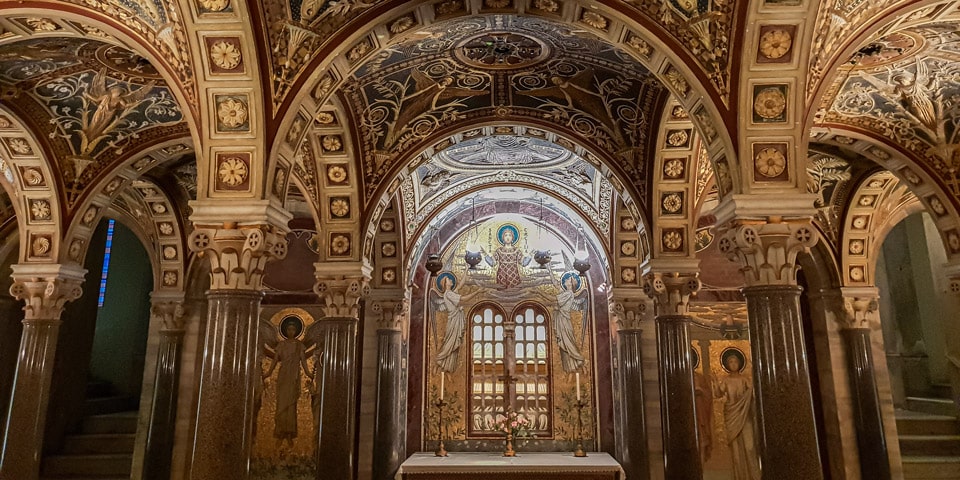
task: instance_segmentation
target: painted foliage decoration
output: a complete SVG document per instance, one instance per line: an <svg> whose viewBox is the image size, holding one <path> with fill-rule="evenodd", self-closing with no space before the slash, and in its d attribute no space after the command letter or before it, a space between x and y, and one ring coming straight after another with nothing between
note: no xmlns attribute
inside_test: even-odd
<svg viewBox="0 0 960 480"><path fill-rule="evenodd" d="M960 159L960 35L952 24L931 24L890 34L862 48L851 61L848 74L833 87L836 94L823 119L823 124L840 124L867 130L893 141L920 161L927 164L940 182L956 196L960 196L960 177L954 166Z"/></svg>
<svg viewBox="0 0 960 480"><path fill-rule="evenodd" d="M78 192L100 174L137 151L136 145L164 139L182 137L188 133L182 111L159 73L146 59L124 48L93 40L48 37L35 38L0 46L0 82L14 87L22 93L19 101L13 106L21 116L38 124L49 124L54 127L48 138L53 152L60 160L60 178L71 187L70 202L74 201Z"/></svg>
<svg viewBox="0 0 960 480"><path fill-rule="evenodd" d="M430 41L418 37L386 49L362 65L343 89L348 102L360 117L363 162L368 196L374 192L399 156L443 128L471 119L485 117L520 117L555 123L592 141L596 147L622 159L623 167L632 178L643 178L641 153L647 145L651 123L645 115L665 94L665 90L649 71L623 52L589 35L550 21L529 17L494 16L470 18L456 23L429 27ZM501 47L490 53L479 47L489 42ZM486 67L490 62L499 66L493 69Z"/></svg>

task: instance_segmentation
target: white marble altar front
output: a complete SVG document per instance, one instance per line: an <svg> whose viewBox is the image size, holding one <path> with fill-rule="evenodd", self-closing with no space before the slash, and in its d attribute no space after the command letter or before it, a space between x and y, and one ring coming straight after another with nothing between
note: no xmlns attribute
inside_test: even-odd
<svg viewBox="0 0 960 480"><path fill-rule="evenodd" d="M446 457L437 457L430 453L416 453L405 461L398 472L395 480L481 480L486 479L511 480L623 480L625 476L619 463L606 453L592 452L586 457L575 458L571 452L540 452L520 453L515 457L504 457L501 453L487 452L452 452Z"/></svg>

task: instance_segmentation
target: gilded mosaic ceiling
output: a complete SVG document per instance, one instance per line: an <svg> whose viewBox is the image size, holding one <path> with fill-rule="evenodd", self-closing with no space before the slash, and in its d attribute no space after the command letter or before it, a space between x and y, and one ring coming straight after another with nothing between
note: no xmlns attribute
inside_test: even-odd
<svg viewBox="0 0 960 480"><path fill-rule="evenodd" d="M95 40L61 37L38 37L0 46L0 84L10 88L12 98L6 103L48 141L52 153L59 161L59 178L67 185L68 201L74 201L78 192L100 175L127 158L142 146L169 139L185 137L190 135L182 113L170 90L155 68L144 58L124 48ZM17 145L7 144L8 153L14 156L25 153Z"/></svg>
<svg viewBox="0 0 960 480"><path fill-rule="evenodd" d="M822 119L823 124L845 125L869 132L893 142L923 164L954 196L960 196L960 117L960 34L955 23L941 23L909 28L890 34L861 48L841 75L833 91L837 92Z"/></svg>
<svg viewBox="0 0 960 480"><path fill-rule="evenodd" d="M598 231L608 231L613 194L612 186L595 167L568 149L543 138L503 134L480 137L478 129L476 136L470 137L437 153L428 161L418 166L401 185L400 194L408 240L441 206L471 190L491 185L508 183L548 192L572 205L579 215L594 224ZM537 134L541 132L528 130L526 134Z"/></svg>
<svg viewBox="0 0 960 480"><path fill-rule="evenodd" d="M588 144L621 160L621 169L638 183L645 178L643 160L656 122L652 116L666 99L666 90L648 70L622 51L582 31L536 17L496 16L469 18L424 29L409 40L387 48L358 68L343 90L344 103L350 105L360 129L361 152L368 197L373 194L400 157L415 152L422 142L449 128L472 121L507 120L552 124L580 137Z"/></svg>

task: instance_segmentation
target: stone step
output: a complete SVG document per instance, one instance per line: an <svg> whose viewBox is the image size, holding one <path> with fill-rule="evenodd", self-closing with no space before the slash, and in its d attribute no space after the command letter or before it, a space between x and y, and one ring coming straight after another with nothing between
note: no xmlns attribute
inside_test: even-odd
<svg viewBox="0 0 960 480"><path fill-rule="evenodd" d="M960 421L953 417L923 414L917 414L907 417L902 416L898 414L896 418L897 431L899 435L960 435Z"/></svg>
<svg viewBox="0 0 960 480"><path fill-rule="evenodd" d="M960 435L901 435L899 437L900 450L903 455L912 456L955 456L960 457Z"/></svg>
<svg viewBox="0 0 960 480"><path fill-rule="evenodd" d="M84 402L83 416L101 415L132 411L138 409L138 398L127 396L107 396L109 397L89 398Z"/></svg>
<svg viewBox="0 0 960 480"><path fill-rule="evenodd" d="M949 399L953 398L952 387L948 384L943 384L935 383L930 385L930 396L934 398Z"/></svg>
<svg viewBox="0 0 960 480"><path fill-rule="evenodd" d="M947 457L925 456L920 457L910 456L902 456L903 475L905 480L944 480L948 479L955 480L960 478L960 457Z"/></svg>
<svg viewBox="0 0 960 480"><path fill-rule="evenodd" d="M80 430L82 434L135 434L137 429L138 417L138 412L126 412L113 414L88 416L84 418Z"/></svg>
<svg viewBox="0 0 960 480"><path fill-rule="evenodd" d="M56 455L46 457L43 462L42 476L58 478L67 477L92 477L96 478L129 476L131 471L133 458L131 454L101 454L99 455Z"/></svg>
<svg viewBox="0 0 960 480"><path fill-rule="evenodd" d="M957 416L958 410L953 401L949 399L930 398L918 397L906 397L905 409L916 412L921 412L935 415L952 416Z"/></svg>
<svg viewBox="0 0 960 480"><path fill-rule="evenodd" d="M120 453L133 454L136 437L136 434L128 434L92 434L68 435L65 440L64 446L61 453L66 454L116 454Z"/></svg>

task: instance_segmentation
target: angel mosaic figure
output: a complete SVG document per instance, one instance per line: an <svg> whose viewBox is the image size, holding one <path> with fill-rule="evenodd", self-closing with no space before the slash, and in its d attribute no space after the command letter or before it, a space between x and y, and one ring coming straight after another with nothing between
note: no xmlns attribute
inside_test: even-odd
<svg viewBox="0 0 960 480"><path fill-rule="evenodd" d="M515 245L519 238L519 230L515 225L507 224L500 227L497 231L497 239L500 245L490 256L481 246L481 251L487 264L496 268L496 282L501 290L519 286L522 281L520 266L525 266L530 263L531 257L526 255Z"/></svg>
<svg viewBox="0 0 960 480"><path fill-rule="evenodd" d="M276 404L274 437L277 439L282 458L293 446L293 442L298 435L298 422L297 405L301 391L301 369L309 374L310 370L307 361L307 347L299 338L304 332L303 322L298 316L290 315L281 321L279 327L279 334L282 339L273 345L274 355L270 361L270 365L263 375L265 381L271 377L278 363L280 367L276 380Z"/></svg>
<svg viewBox="0 0 960 480"><path fill-rule="evenodd" d="M459 354L463 341L466 324L466 317L461 302L468 301L478 293L477 291L468 294L462 295L454 291L457 285L456 277L450 272L443 272L437 276L435 287L431 292L431 300L436 312L447 312L447 319L442 340L440 340L436 356L436 363L439 369L444 372L455 372L459 365ZM436 332L437 317L434 313L433 324L435 341L437 345Z"/></svg>
<svg viewBox="0 0 960 480"><path fill-rule="evenodd" d="M83 97L86 108L81 119L81 140L80 155L88 155L92 153L100 142L124 120L151 92L156 84L153 80L134 91L130 91L119 84L107 87L107 71L104 67L95 76Z"/></svg>
<svg viewBox="0 0 960 480"><path fill-rule="evenodd" d="M584 358L581 352L581 342L586 337L587 319L587 303L588 295L586 289L581 288L581 280L577 272L567 272L561 276L557 297L558 307L555 313L554 325L558 346L560 350L562 367L565 372L572 373L580 370L584 363ZM572 315L575 311L581 313L581 325L580 339L579 343L573 325Z"/></svg>
<svg viewBox="0 0 960 480"><path fill-rule="evenodd" d="M753 389L751 379L741 373L746 365L743 352L735 348L727 348L720 354L722 367L728 374L723 380L714 385L714 396L723 399L723 415L724 425L734 471L734 480L760 480L760 465L755 440L753 398Z"/></svg>

